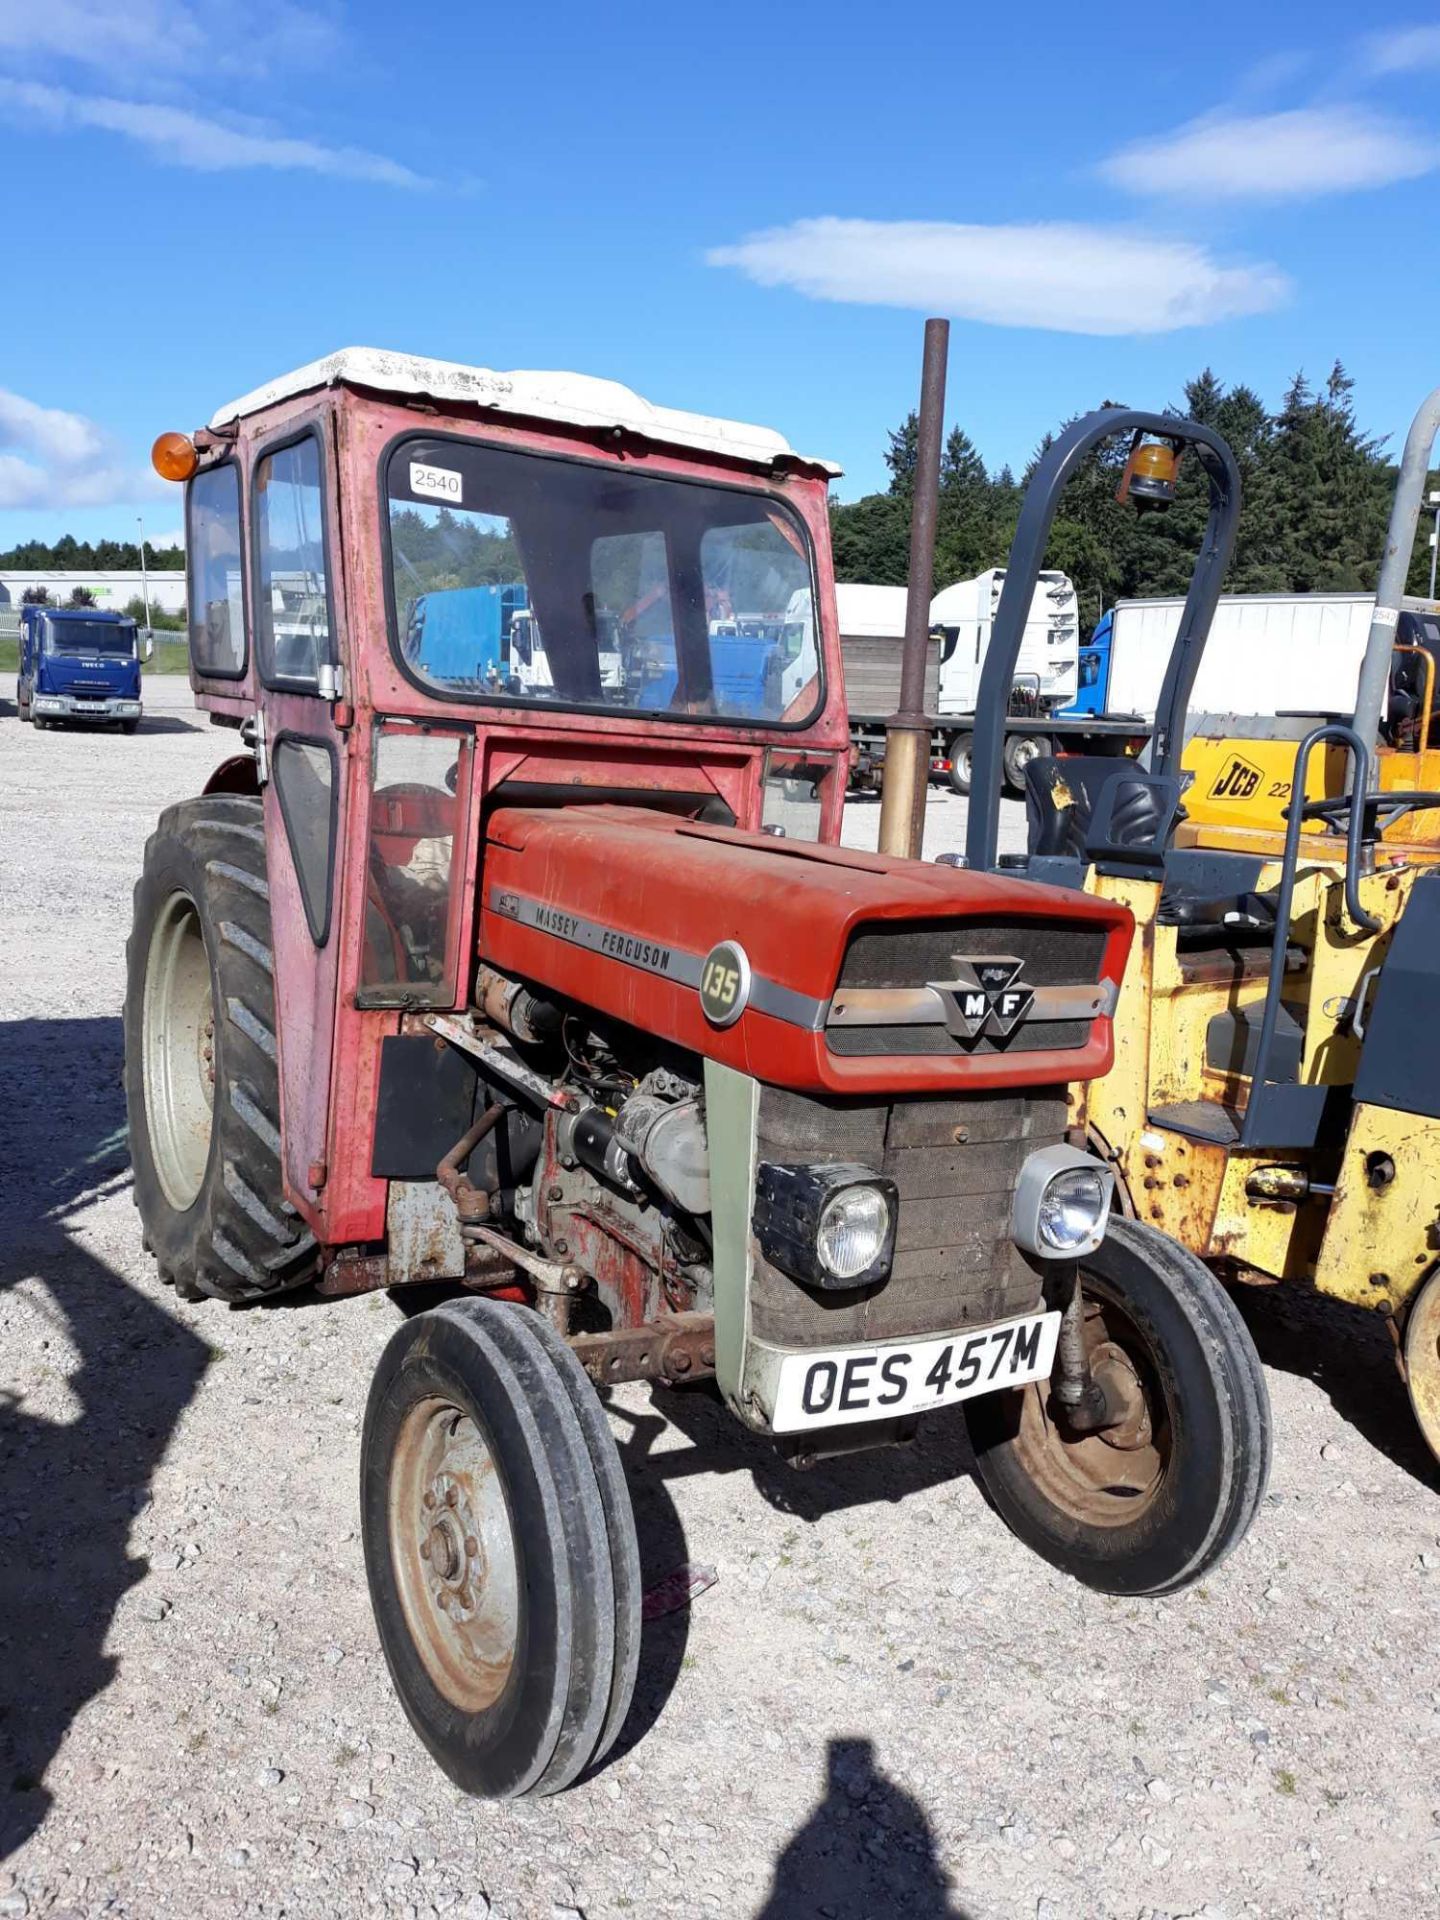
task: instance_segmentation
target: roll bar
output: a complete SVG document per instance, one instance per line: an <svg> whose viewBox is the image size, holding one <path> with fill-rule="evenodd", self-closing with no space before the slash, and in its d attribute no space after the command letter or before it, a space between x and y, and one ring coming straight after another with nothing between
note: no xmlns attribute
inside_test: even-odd
<svg viewBox="0 0 1440 1920"><path fill-rule="evenodd" d="M1107 407L1080 418L1064 430L1041 457L1025 493L982 674L975 719L973 769L965 859L971 869L993 870L996 865L1005 727L1014 675L1025 627L1061 492L1094 447L1115 435L1144 432L1194 450L1209 478L1210 512L1164 681L1146 764L1155 773L1177 772L1189 699L1234 543L1242 491L1237 465L1225 440L1211 429L1183 417Z"/></svg>

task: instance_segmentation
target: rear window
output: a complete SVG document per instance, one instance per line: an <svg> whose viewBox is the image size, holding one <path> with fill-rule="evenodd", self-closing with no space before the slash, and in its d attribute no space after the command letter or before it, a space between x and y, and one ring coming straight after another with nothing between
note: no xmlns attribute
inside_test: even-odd
<svg viewBox="0 0 1440 1920"><path fill-rule="evenodd" d="M626 468L567 461L474 443L416 438L396 445L387 464L387 507L394 646L413 679L450 697L570 707L618 708L672 718L723 718L772 725L806 725L821 704L820 667L812 614L813 558L805 526L787 505L768 495L645 475Z"/></svg>

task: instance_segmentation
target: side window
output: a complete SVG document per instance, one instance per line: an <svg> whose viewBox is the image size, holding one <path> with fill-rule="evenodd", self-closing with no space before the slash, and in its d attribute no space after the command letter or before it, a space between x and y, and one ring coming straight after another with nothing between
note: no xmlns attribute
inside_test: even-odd
<svg viewBox="0 0 1440 1920"><path fill-rule="evenodd" d="M762 831L780 837L809 842L818 842L821 833L824 787L832 774L832 767L823 763L807 763L802 756L773 751L767 755L762 793Z"/></svg>
<svg viewBox="0 0 1440 1920"><path fill-rule="evenodd" d="M448 1005L454 998L449 940L452 866L459 808L462 738L410 729L385 727L375 736L364 942L359 999L365 1005Z"/></svg>
<svg viewBox="0 0 1440 1920"><path fill-rule="evenodd" d="M308 436L262 457L255 467L253 487L256 559L256 627L262 675L268 684L315 685L320 665L333 659L331 635L332 622L326 568L321 447L315 436Z"/></svg>
<svg viewBox="0 0 1440 1920"><path fill-rule="evenodd" d="M230 461L197 474L190 484L187 502L187 534L189 621L189 641L193 664L202 675L237 678L245 668L245 636L240 515L240 484L237 466Z"/></svg>
<svg viewBox="0 0 1440 1920"><path fill-rule="evenodd" d="M282 736L276 741L272 758L272 772L312 939L317 946L324 946L329 932L336 819L334 750L323 743Z"/></svg>

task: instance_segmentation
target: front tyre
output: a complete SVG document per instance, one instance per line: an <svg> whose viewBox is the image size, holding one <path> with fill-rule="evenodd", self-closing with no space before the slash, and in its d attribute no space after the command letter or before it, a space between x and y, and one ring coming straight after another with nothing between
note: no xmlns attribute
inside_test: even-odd
<svg viewBox="0 0 1440 1920"><path fill-rule="evenodd" d="M465 1299L416 1317L396 1329L372 1382L361 1445L361 1529L372 1604L391 1678L413 1728L443 1770L464 1791L493 1799L545 1795L567 1786L606 1752L624 1719L633 1689L640 1623L639 1563L631 1511L614 1444L590 1385L529 1309Z"/></svg>
<svg viewBox="0 0 1440 1920"><path fill-rule="evenodd" d="M237 1302L265 1297L308 1281L315 1270L316 1242L285 1197L280 1162L279 1092L269 894L260 799L213 794L167 808L147 844L127 950L125 1082L136 1205L162 1277L186 1298L202 1294Z"/></svg>
<svg viewBox="0 0 1440 1920"><path fill-rule="evenodd" d="M1146 1225L1112 1218L1105 1239L1080 1265L1085 1338L1091 1369L1124 1419L1104 1432L1080 1434L1070 1429L1046 1382L972 1401L966 1409L979 1479L999 1513L1020 1539L1053 1564L1098 1590L1123 1595L1156 1595L1180 1590L1213 1569L1246 1532L1264 1494L1271 1455L1270 1403L1258 1357L1237 1308L1196 1256Z"/></svg>

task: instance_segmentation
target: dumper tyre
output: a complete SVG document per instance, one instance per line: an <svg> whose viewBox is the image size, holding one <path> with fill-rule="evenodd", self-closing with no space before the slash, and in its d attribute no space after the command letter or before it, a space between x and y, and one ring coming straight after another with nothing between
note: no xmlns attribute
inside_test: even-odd
<svg viewBox="0 0 1440 1920"><path fill-rule="evenodd" d="M272 1296L311 1280L318 1260L315 1239L285 1196L280 1161L279 1093L270 908L261 799L217 794L179 803L163 812L146 848L127 949L125 1082L136 1205L162 1277L185 1297L204 1295L238 1303Z"/></svg>
<svg viewBox="0 0 1440 1920"><path fill-rule="evenodd" d="M139 719L127 719L119 722L119 730L123 735L132 736L137 732L139 725Z"/></svg>
<svg viewBox="0 0 1440 1920"><path fill-rule="evenodd" d="M530 1309L484 1300L456 1300L406 1322L392 1336L371 1384L361 1442L361 1520L367 1575L380 1642L401 1704L423 1744L457 1787L484 1798L538 1797L563 1790L592 1765L619 1727L633 1684L629 1635L638 1643L638 1553L632 1592L617 1589L614 1531L592 1444L565 1375Z"/></svg>
<svg viewBox="0 0 1440 1920"><path fill-rule="evenodd" d="M1255 1348L1237 1308L1197 1256L1144 1224L1112 1218L1103 1244L1080 1263L1086 1342L1094 1378L1109 1381L1117 1403L1130 1409L1123 1424L1104 1433L1076 1434L1053 1397L1053 1381L969 1402L966 1412L979 1480L995 1508L1018 1537L1050 1562L1093 1588L1119 1595L1158 1595L1179 1590L1209 1573L1245 1534L1264 1496L1272 1453L1268 1391Z"/></svg>

